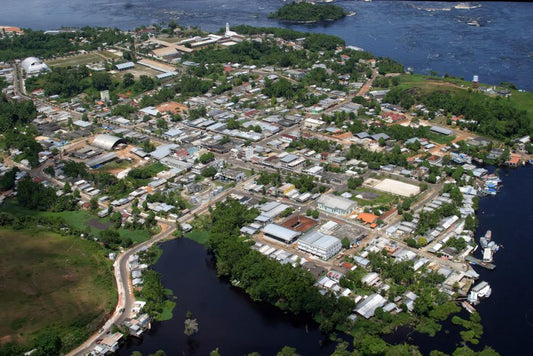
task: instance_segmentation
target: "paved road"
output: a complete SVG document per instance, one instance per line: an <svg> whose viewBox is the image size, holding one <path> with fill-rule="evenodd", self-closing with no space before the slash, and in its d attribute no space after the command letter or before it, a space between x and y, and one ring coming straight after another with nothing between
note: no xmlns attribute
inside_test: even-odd
<svg viewBox="0 0 533 356"><path fill-rule="evenodd" d="M174 231L175 227L164 224L162 232L154 236L153 238L119 254L114 264L114 274L118 292L118 302L112 315L101 329L76 349L70 352L68 355L85 355L91 351L96 345L96 341L101 338L110 331L113 325L119 325L127 318L131 317L131 309L135 300L129 276L130 272L128 265L128 260L130 256L137 253L140 249L151 246L155 243L160 241L171 235Z"/></svg>
<svg viewBox="0 0 533 356"><path fill-rule="evenodd" d="M159 242L169 237L177 229L171 221L158 219L163 226L162 232L156 235L151 239L140 244L118 255L114 265L114 274L118 292L118 300L114 312L101 329L76 349L70 352L68 355L75 356L87 355L96 345L96 340L101 338L110 331L113 325L119 325L127 318L131 317L131 310L135 299L133 294L133 290L129 277L131 272L128 266L128 260L131 255L136 254L141 248L150 247L155 243ZM213 200L198 207L187 214L179 218L180 223L188 221L207 210L209 206L223 199L230 193L246 184L257 177L251 176L234 187L222 193Z"/></svg>

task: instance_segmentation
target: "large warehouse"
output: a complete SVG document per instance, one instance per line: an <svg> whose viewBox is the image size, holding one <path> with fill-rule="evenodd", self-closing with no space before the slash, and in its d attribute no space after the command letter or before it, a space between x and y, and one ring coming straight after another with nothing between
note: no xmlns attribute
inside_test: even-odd
<svg viewBox="0 0 533 356"><path fill-rule="evenodd" d="M114 150L115 146L121 143L127 143L124 139L114 136L107 134L98 134L94 139L92 143L93 146L109 151Z"/></svg>
<svg viewBox="0 0 533 356"><path fill-rule="evenodd" d="M295 241L301 233L297 231L291 230L276 224L269 224L264 227L263 232L264 236L289 244Z"/></svg>
<svg viewBox="0 0 533 356"><path fill-rule="evenodd" d="M310 253L319 257L323 259L323 260L327 260L332 257L341 250L342 246L341 241L337 238L333 236L324 234L318 231L313 231L306 234L298 240L298 249Z"/></svg>
<svg viewBox="0 0 533 356"><path fill-rule="evenodd" d="M49 67L39 59L35 57L28 57L21 62L21 65L27 75L32 75L37 74L44 71L48 71Z"/></svg>

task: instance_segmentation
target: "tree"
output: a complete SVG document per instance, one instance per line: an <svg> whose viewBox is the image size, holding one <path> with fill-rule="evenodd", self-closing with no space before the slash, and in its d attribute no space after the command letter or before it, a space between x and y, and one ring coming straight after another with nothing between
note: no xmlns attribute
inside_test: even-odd
<svg viewBox="0 0 533 356"><path fill-rule="evenodd" d="M51 165L49 166L47 166L44 170L45 173L53 177L55 176L55 171L53 166Z"/></svg>
<svg viewBox="0 0 533 356"><path fill-rule="evenodd" d="M126 73L123 77L123 81L122 83L124 88L126 88L134 84L135 82L133 74L130 73Z"/></svg>
<svg viewBox="0 0 533 356"><path fill-rule="evenodd" d="M346 237L345 237L341 240L342 246L343 248L348 249L350 246L350 240Z"/></svg>
<svg viewBox="0 0 533 356"><path fill-rule="evenodd" d="M98 201L96 197L92 197L89 203L90 207L90 210L94 211L98 209L99 208Z"/></svg>
<svg viewBox="0 0 533 356"><path fill-rule="evenodd" d="M0 191L5 191L11 189L15 187L15 183L16 173L19 169L15 166L14 168L7 172L2 176L0 178Z"/></svg>
<svg viewBox="0 0 533 356"><path fill-rule="evenodd" d="M290 215L291 215L294 210L293 208L289 207L285 209L280 213L281 218L282 217L286 217Z"/></svg>
<svg viewBox="0 0 533 356"><path fill-rule="evenodd" d="M206 168L202 171L202 176L206 177L210 177L213 178L217 173L218 172L216 168L212 166L210 166Z"/></svg>
<svg viewBox="0 0 533 356"><path fill-rule="evenodd" d="M199 162L204 164L209 162L213 160L214 158L214 154L211 152L207 152L199 156Z"/></svg>
<svg viewBox="0 0 533 356"><path fill-rule="evenodd" d="M47 355L58 355L61 348L62 343L60 338L56 330L52 328L49 328L39 333L33 341L34 347L38 350L38 354Z"/></svg>
<svg viewBox="0 0 533 356"><path fill-rule="evenodd" d="M277 356L299 356L299 354L297 353L295 348L287 346L284 346L277 354Z"/></svg>
<svg viewBox="0 0 533 356"><path fill-rule="evenodd" d="M95 89L100 90L106 90L111 88L112 83L112 79L110 74L106 72L94 72L92 75L92 84Z"/></svg>

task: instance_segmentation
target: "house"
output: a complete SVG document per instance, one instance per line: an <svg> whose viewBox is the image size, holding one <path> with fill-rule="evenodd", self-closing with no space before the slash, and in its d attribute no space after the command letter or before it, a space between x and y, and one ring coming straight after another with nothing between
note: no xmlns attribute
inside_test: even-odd
<svg viewBox="0 0 533 356"><path fill-rule="evenodd" d="M295 189L295 185L291 183L287 183L285 184L284 184L278 188L279 193L284 194L282 195L287 195L292 191Z"/></svg>
<svg viewBox="0 0 533 356"><path fill-rule="evenodd" d="M453 131L449 129L444 128L439 126L432 126L430 129L430 131L447 136L448 136L452 135Z"/></svg>
<svg viewBox="0 0 533 356"><path fill-rule="evenodd" d="M235 169L227 168L222 170L222 171L218 173L218 178L228 181L228 180L235 181L240 181L245 178L245 173Z"/></svg>
<svg viewBox="0 0 533 356"><path fill-rule="evenodd" d="M520 161L520 157L519 155L515 155L513 154L507 163L508 163L509 166L513 167L517 167L519 165Z"/></svg>
<svg viewBox="0 0 533 356"><path fill-rule="evenodd" d="M378 226L376 224L376 223L379 218L380 217L371 213L362 213L357 216L357 220L361 221L364 225L368 224L372 227Z"/></svg>
<svg viewBox="0 0 533 356"><path fill-rule="evenodd" d="M367 319L373 317L377 308L382 307L387 303L387 299L376 293L367 297L367 298L356 305L355 312L361 315Z"/></svg>
<svg viewBox="0 0 533 356"><path fill-rule="evenodd" d="M325 211L325 212L337 215L349 215L355 210L357 206L356 202L349 199L338 196L331 194L325 194L319 198L318 203L318 209Z"/></svg>

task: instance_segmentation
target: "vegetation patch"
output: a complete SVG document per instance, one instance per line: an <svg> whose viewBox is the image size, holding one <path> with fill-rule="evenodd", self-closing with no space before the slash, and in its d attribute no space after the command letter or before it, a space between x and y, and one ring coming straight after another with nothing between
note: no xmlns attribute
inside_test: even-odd
<svg viewBox="0 0 533 356"><path fill-rule="evenodd" d="M165 321L169 320L173 318L173 310L177 303L169 300L165 300L163 304L163 308L161 314L160 313L156 319L158 321Z"/></svg>
<svg viewBox="0 0 533 356"><path fill-rule="evenodd" d="M80 65L84 65L96 62L100 62L108 59L98 54L92 53L90 54L85 54L57 59L44 62L51 67L55 66L62 67L75 66Z"/></svg>
<svg viewBox="0 0 533 356"><path fill-rule="evenodd" d="M7 201L0 207L0 211L6 212L18 217L25 216L60 218L64 219L68 224L77 229L97 234L102 231L106 231L109 227L111 222L109 217L101 219L91 212L83 210L57 212L41 211L31 210L23 207L13 201ZM134 244L145 241L150 238L149 232L145 230L129 230L121 228L117 230L121 239L130 238Z"/></svg>
<svg viewBox="0 0 533 356"><path fill-rule="evenodd" d="M208 242L209 238L209 232L207 231L197 231L197 230L185 234L185 237L195 241L200 244L204 245Z"/></svg>

